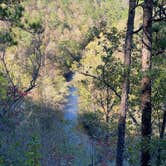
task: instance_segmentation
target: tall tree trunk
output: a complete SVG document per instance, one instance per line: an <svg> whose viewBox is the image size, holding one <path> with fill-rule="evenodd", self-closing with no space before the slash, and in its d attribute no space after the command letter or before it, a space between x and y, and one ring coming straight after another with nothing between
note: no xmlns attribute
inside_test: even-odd
<svg viewBox="0 0 166 166"><path fill-rule="evenodd" d="M151 105L151 78L149 74L150 74L151 68L152 45L152 16L153 4L153 0L144 0L143 13L143 29L142 48L142 69L143 75L141 85L141 97L142 117L142 127L141 131L142 137L141 158L141 166L150 166L150 151L149 147L151 135L151 110L152 112Z"/></svg>
<svg viewBox="0 0 166 166"><path fill-rule="evenodd" d="M123 164L123 156L125 140L125 130L126 118L126 114L128 107L128 102L127 104L129 89L129 85L130 79L129 81L130 73L131 55L132 43L133 31L134 27L135 9L136 4L136 0L130 0L129 3L129 9L128 16L127 29L125 41L124 50L124 66L125 64L124 80L122 85L122 89L121 102L119 115L118 130L118 136L117 147L116 162L116 166L122 166Z"/></svg>

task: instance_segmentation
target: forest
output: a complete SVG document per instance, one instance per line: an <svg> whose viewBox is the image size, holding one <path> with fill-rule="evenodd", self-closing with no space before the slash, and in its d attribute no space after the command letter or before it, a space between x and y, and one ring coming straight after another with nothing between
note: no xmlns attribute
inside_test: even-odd
<svg viewBox="0 0 166 166"><path fill-rule="evenodd" d="M166 136L165 132L166 122L166 0L160 0L0 0L0 166L166 166Z"/></svg>

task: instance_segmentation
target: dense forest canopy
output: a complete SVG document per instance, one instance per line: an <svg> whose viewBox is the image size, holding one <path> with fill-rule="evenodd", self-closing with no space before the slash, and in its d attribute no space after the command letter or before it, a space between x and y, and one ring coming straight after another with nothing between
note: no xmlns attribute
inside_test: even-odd
<svg viewBox="0 0 166 166"><path fill-rule="evenodd" d="M0 139L0 166L108 166L140 166L165 166L166 162L165 154L166 150L165 134L166 116L166 6L165 0L48 0L0 0Z"/></svg>

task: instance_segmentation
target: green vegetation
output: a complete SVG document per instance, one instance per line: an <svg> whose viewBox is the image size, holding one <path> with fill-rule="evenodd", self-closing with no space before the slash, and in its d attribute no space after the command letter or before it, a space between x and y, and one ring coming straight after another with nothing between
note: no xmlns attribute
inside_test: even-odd
<svg viewBox="0 0 166 166"><path fill-rule="evenodd" d="M166 98L166 49L166 18L165 11L166 7L164 1L154 0L130 0L129 3L125 0L40 0L0 0L0 7L0 166L105 166L116 165L121 166L125 163L132 166L162 166L166 165L165 152ZM131 16L135 27L132 26Z"/></svg>

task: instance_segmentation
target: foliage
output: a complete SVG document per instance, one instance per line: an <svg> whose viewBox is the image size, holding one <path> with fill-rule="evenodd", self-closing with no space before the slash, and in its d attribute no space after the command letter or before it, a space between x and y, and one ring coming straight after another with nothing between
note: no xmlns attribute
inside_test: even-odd
<svg viewBox="0 0 166 166"><path fill-rule="evenodd" d="M41 166L40 161L41 156L40 154L40 150L39 152L40 148L40 145L39 138L38 138L35 136L33 136L32 139L28 144L28 149L26 153L26 164L24 165L29 166Z"/></svg>
<svg viewBox="0 0 166 166"><path fill-rule="evenodd" d="M125 25L127 14L127 0L118 1L114 0L55 0L44 0L36 1L32 0L22 1L16 1L0 0L0 55L0 107L1 113L20 97L24 99L25 103L22 100L18 103L13 111L0 122L0 129L4 127L12 132L1 130L2 138L0 157L0 165L41 165L41 161L45 160L48 161L48 155L52 155L56 164L80 165L80 160L87 158L84 165L89 164L90 158L87 154L87 146L82 143L74 145L75 137L79 137L77 131L71 129L71 135L65 132L66 127L61 120L63 115L58 116L57 109L63 109L68 91L68 86L73 85L77 88L79 99L79 121L86 130L92 141L104 140L110 136L112 155L107 151L105 146L99 148L99 154L114 156L118 114L121 89L121 84L123 80L123 75L127 69L123 65L123 49ZM151 161L155 163L158 147L166 146L159 137L165 107L166 77L165 68L166 64L165 57L165 43L166 30L165 22L153 22L153 44L152 71L148 74L152 76L152 95L153 111L152 115L153 127L153 138L150 146L153 159L155 159ZM127 116L126 145L125 157L128 158L131 165L138 165L139 152L140 144L140 123L141 119L140 92L140 81L142 77L141 66L141 33L137 33L134 37L132 48L132 57L130 78L129 109ZM163 1L158 0L154 2L154 11L161 9ZM65 77L70 72L74 72L74 77L71 82L67 82ZM139 24L141 13L138 8L135 24ZM164 161L164 149L162 148L161 155L161 160ZM31 137L32 133L41 135L40 140L37 136ZM29 142L25 148L25 142ZM7 143L9 137L10 145ZM139 5L144 1L140 0ZM4 59L1 57L5 53ZM26 92L30 87L30 91ZM72 136L73 132L76 136Z"/></svg>
<svg viewBox="0 0 166 166"><path fill-rule="evenodd" d="M7 82L5 78L3 73L0 73L0 88L1 86L0 91L0 98L1 102L2 102L6 99L7 95L6 97L7 91L6 93L7 86ZM2 104L3 103L1 103L1 104Z"/></svg>
<svg viewBox="0 0 166 166"><path fill-rule="evenodd" d="M109 128L107 123L105 122L103 117L103 113L99 111L94 112L90 111L92 112L85 112L80 115L80 119L82 123L84 128L86 129L89 136L93 138L98 140L103 139L108 135Z"/></svg>
<svg viewBox="0 0 166 166"><path fill-rule="evenodd" d="M73 66L73 68L76 72L74 79L75 84L79 88L78 91L80 95L80 101L81 99L80 108L81 110L94 111L99 110L103 112L105 117L108 116L113 116L113 111L117 109L116 105L117 105L119 101L120 87L121 78L123 70L123 67L121 63L121 58L119 53L115 51L120 44L121 37L122 33L118 32L116 28L112 28L111 32L101 32L98 37L95 37L94 40L89 43L86 47L82 58L79 63L76 62Z"/></svg>
<svg viewBox="0 0 166 166"><path fill-rule="evenodd" d="M15 22L19 23L20 19L22 16L22 14L24 10L23 6L18 2L20 1L16 1L18 0L11 2L13 1L3 0L2 0L0 4L0 21L1 19L3 20L12 21L10 22Z"/></svg>

